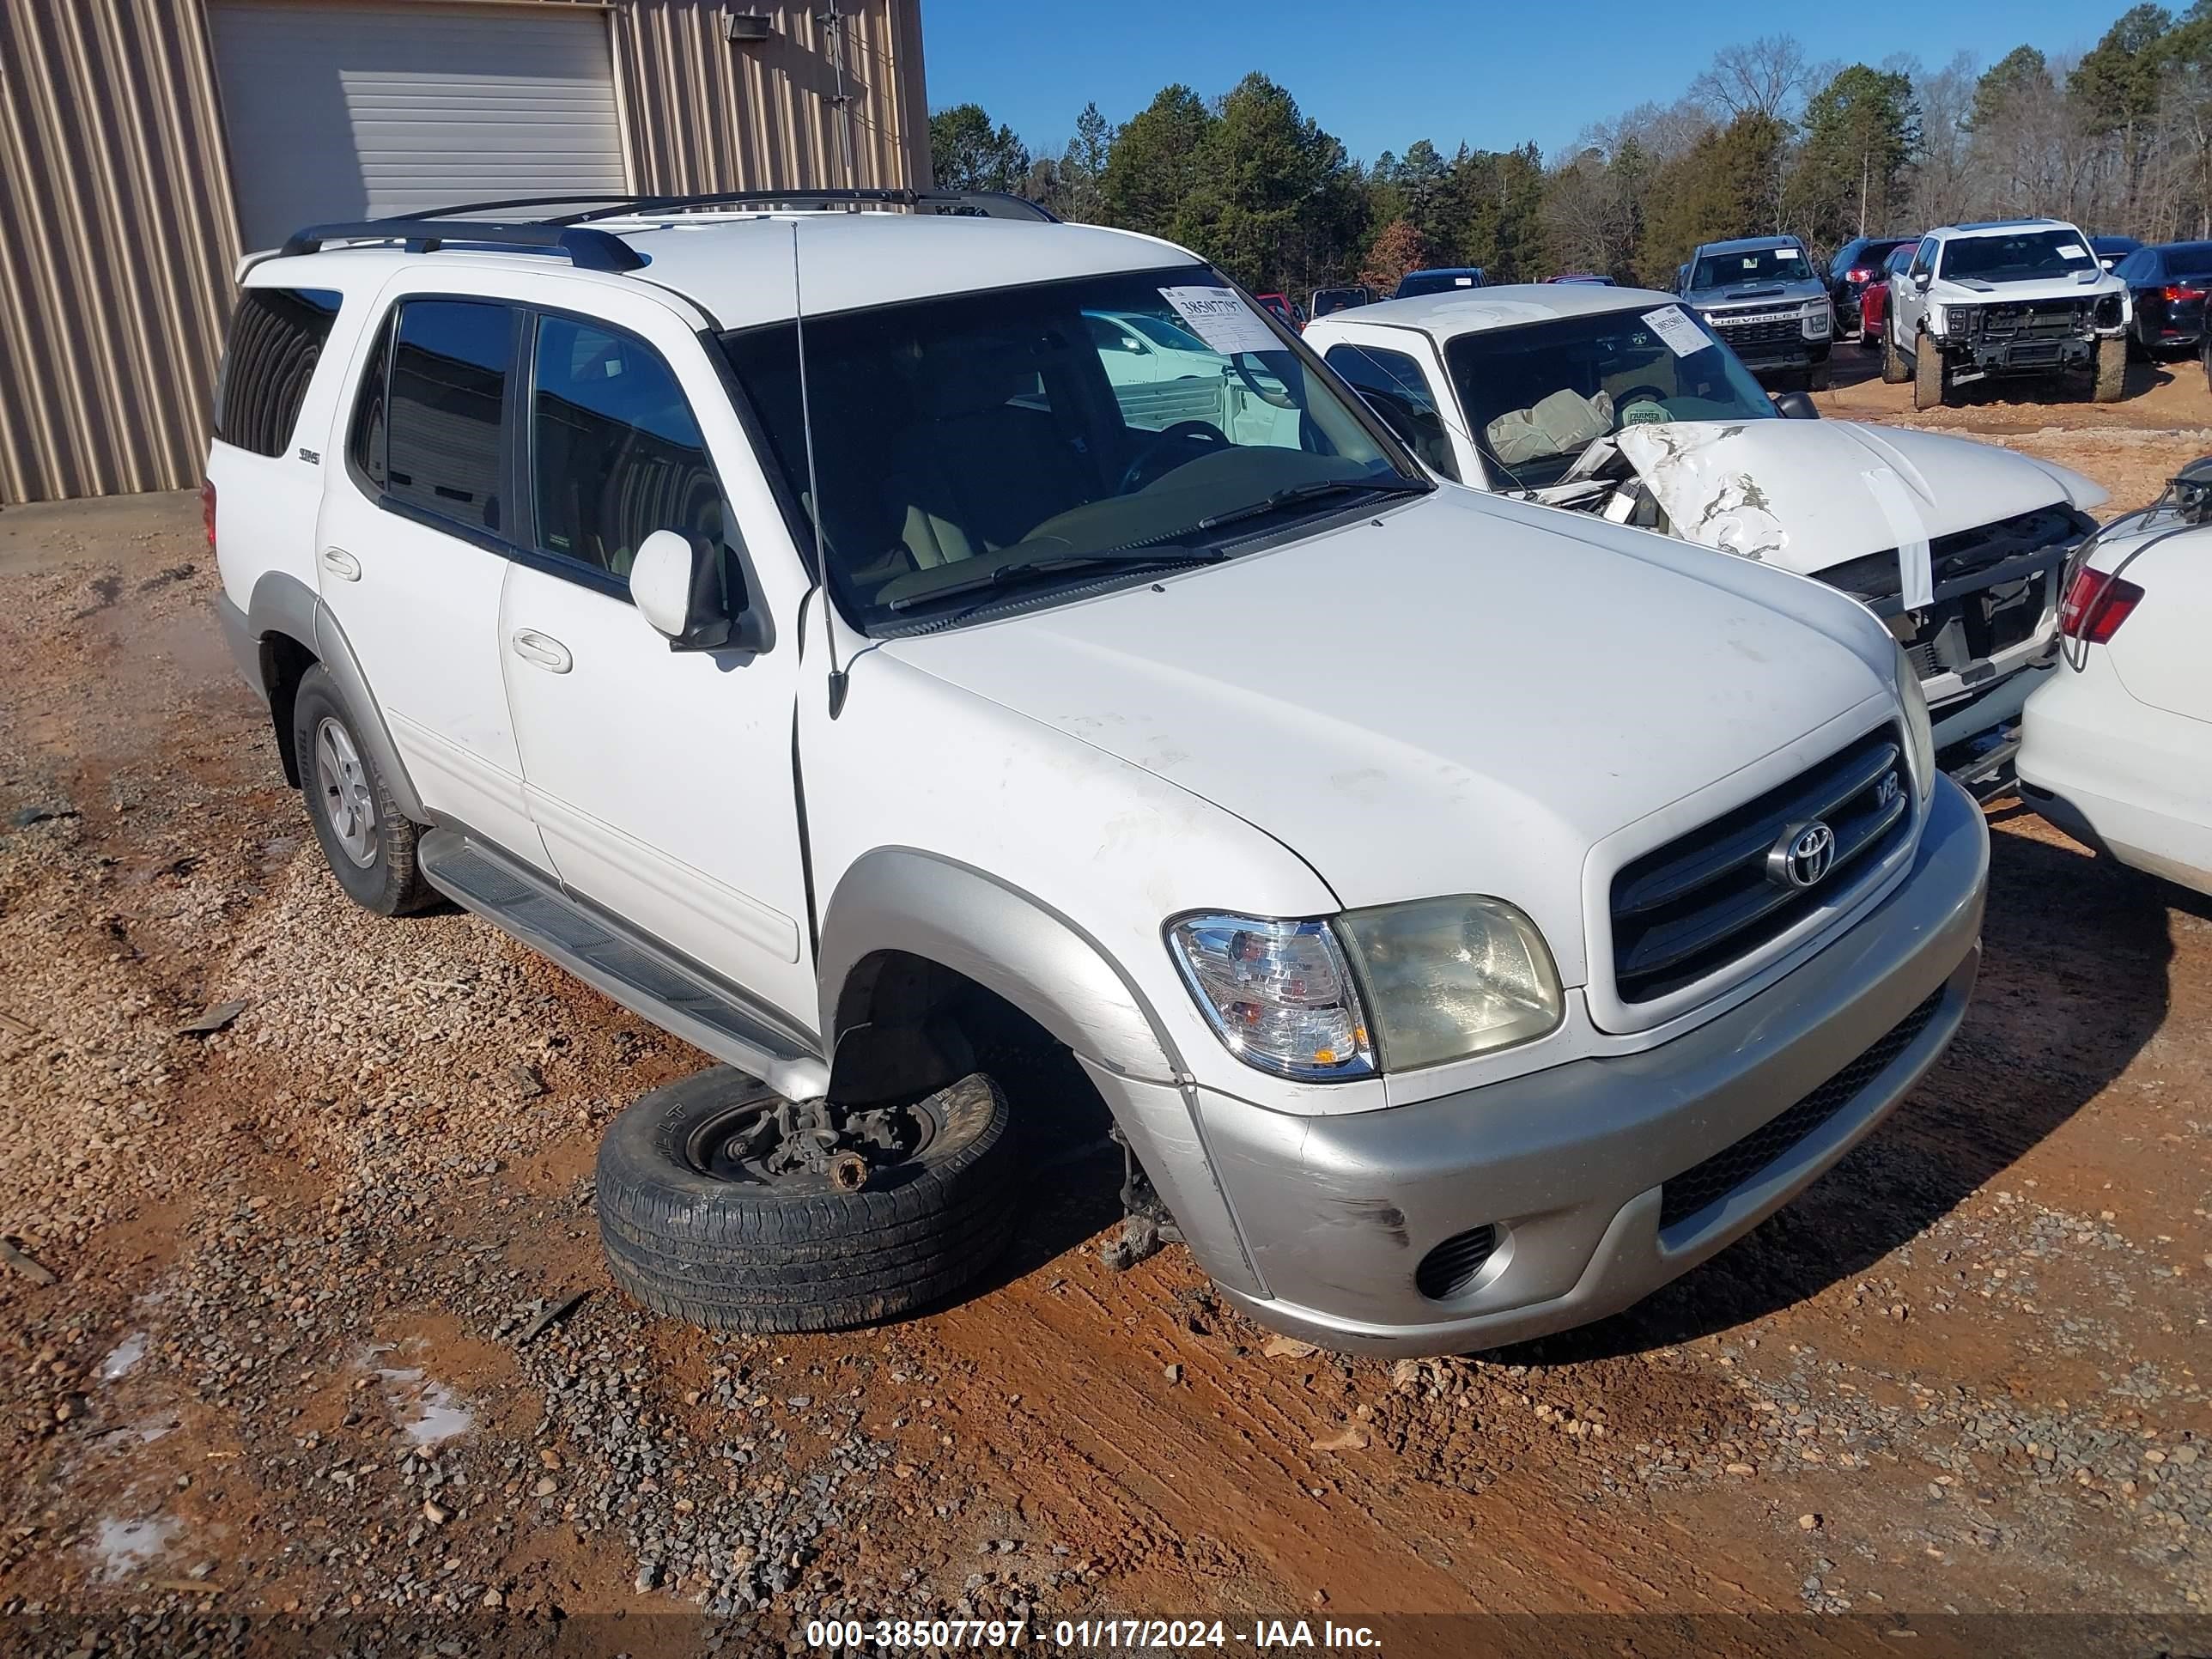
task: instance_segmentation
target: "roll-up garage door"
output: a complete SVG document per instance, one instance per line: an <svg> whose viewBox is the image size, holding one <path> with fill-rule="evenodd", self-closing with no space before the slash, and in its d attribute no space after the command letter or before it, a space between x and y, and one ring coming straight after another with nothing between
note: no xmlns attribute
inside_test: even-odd
<svg viewBox="0 0 2212 1659"><path fill-rule="evenodd" d="M368 218L482 199L620 191L627 188L605 11L512 6L473 9L419 0L402 7L364 7L321 0L318 3L217 5L214 33L225 126L246 247L269 247L306 223Z"/></svg>

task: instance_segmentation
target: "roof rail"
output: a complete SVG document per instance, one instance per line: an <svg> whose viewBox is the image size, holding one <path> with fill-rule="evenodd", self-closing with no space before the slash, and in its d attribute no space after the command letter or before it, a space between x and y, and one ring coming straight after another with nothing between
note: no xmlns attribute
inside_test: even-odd
<svg viewBox="0 0 2212 1659"><path fill-rule="evenodd" d="M803 188L785 190L750 190L698 194L640 197L563 216L553 222L568 224L712 207L806 208L887 206L947 216L992 217L1058 223L1060 218L1042 204L1007 192L896 188Z"/></svg>
<svg viewBox="0 0 2212 1659"><path fill-rule="evenodd" d="M279 258L311 253L334 241L397 241L412 251L428 252L449 243L533 247L563 252L580 269L621 273L641 268L647 261L634 247L608 232L572 226L557 221L516 223L444 219L422 214L386 219L316 225L295 232L281 247Z"/></svg>

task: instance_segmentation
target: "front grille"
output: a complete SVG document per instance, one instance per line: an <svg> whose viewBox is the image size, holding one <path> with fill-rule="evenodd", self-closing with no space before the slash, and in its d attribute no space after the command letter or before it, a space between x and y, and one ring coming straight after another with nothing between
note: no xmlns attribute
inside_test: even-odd
<svg viewBox="0 0 2212 1659"><path fill-rule="evenodd" d="M2057 567L2069 550L2094 526L2086 517L2063 503L2055 503L2015 516L1936 538L1929 544L1932 586L1940 599L1953 585L1979 575L2009 580ZM1891 549L1830 566L1816 573L1819 580L1841 589L1886 617L1899 611L1902 579L1897 550Z"/></svg>
<svg viewBox="0 0 2212 1659"><path fill-rule="evenodd" d="M1468 1288L1496 1250L1498 1237L1495 1226L1486 1224L1449 1238L1429 1252L1415 1271L1416 1287L1424 1297L1432 1300L1447 1300Z"/></svg>
<svg viewBox="0 0 2212 1659"><path fill-rule="evenodd" d="M1708 320L1731 347L1740 349L1747 345L1779 344L1802 341L1802 319L1793 313L1778 316L1738 319L1722 314L1709 314Z"/></svg>
<svg viewBox="0 0 2212 1659"><path fill-rule="evenodd" d="M1944 994L1940 988L1853 1062L1780 1115L1662 1186L1660 1229L1662 1233L1696 1216L1763 1173L1850 1103L1923 1033L1936 1014Z"/></svg>
<svg viewBox="0 0 2212 1659"><path fill-rule="evenodd" d="M1894 726L1881 727L1784 784L1629 863L1613 878L1611 897L1616 991L1624 1003L1649 1002L1720 970L1820 911L1836 909L1909 833L1910 809L1900 738ZM1826 876L1807 889L1771 880L1766 860L1785 831L1817 820L1827 823L1834 836L1834 856Z"/></svg>
<svg viewBox="0 0 2212 1659"><path fill-rule="evenodd" d="M2061 341L2073 337L2087 322L2087 306L2085 302L2062 300L2023 301L1975 307L1967 311L1984 337L2013 339Z"/></svg>

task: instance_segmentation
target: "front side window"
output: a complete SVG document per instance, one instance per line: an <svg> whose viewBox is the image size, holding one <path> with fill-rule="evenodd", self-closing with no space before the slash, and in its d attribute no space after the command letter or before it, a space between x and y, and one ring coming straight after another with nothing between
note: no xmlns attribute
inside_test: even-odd
<svg viewBox="0 0 2212 1659"><path fill-rule="evenodd" d="M385 398L380 473L373 452L362 460L364 471L392 501L431 513L472 530L501 531L502 434L516 316L514 307L495 302L439 299L404 301L392 327L388 392Z"/></svg>
<svg viewBox="0 0 2212 1659"><path fill-rule="evenodd" d="M2079 234L2070 229L2041 229L1960 238L1948 242L1943 250L1940 273L1946 280L1972 279L1992 283L2045 280L2084 271L2094 274L2100 268Z"/></svg>
<svg viewBox="0 0 2212 1659"><path fill-rule="evenodd" d="M1741 421L1776 418L1776 410L1752 375L1692 309L1671 303L1646 311L1623 311L1462 334L1446 344L1445 359L1476 446L1505 488L1539 489L1559 483L1591 445L1630 425L1686 421Z"/></svg>
<svg viewBox="0 0 2212 1659"><path fill-rule="evenodd" d="M1346 343L1331 347L1326 354L1327 363L1363 395L1395 434L1439 475L1457 481L1458 466L1436 397L1420 366L1407 354L1368 345Z"/></svg>
<svg viewBox="0 0 2212 1659"><path fill-rule="evenodd" d="M287 452L315 367L341 305L342 295L330 290L259 287L246 289L240 299L217 380L213 432L215 439L264 456L276 457Z"/></svg>
<svg viewBox="0 0 2212 1659"><path fill-rule="evenodd" d="M1925 239L1918 245L1909 267L1909 274L1917 276L1932 272L1939 244L1934 237Z"/></svg>
<svg viewBox="0 0 2212 1659"><path fill-rule="evenodd" d="M726 529L722 496L698 425L671 368L650 347L617 331L562 317L546 316L537 325L532 414L532 459L539 550L619 577L626 577L644 538L663 528L722 543Z"/></svg>
<svg viewBox="0 0 2212 1659"><path fill-rule="evenodd" d="M1698 260L1693 288L1699 289L1718 287L1810 280L1813 272L1802 249L1788 245L1703 256Z"/></svg>
<svg viewBox="0 0 2212 1659"><path fill-rule="evenodd" d="M794 327L779 323L723 337L732 368L764 426L767 450L799 514L808 554L818 529L830 584L842 607L865 629L926 622L947 606L974 607L996 584L1029 597L1049 574L1095 578L1100 568L1172 547L1187 556L1373 493L1425 487L1407 463L1224 278L1205 266L1182 266L945 296L805 319L804 406Z"/></svg>

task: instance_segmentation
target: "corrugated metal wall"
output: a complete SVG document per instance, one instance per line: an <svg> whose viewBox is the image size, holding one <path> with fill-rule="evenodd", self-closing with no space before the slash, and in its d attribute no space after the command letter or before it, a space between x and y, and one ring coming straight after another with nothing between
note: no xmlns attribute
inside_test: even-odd
<svg viewBox="0 0 2212 1659"><path fill-rule="evenodd" d="M0 0L0 503L180 487L197 481L239 242L204 0ZM707 191L791 185L927 184L927 114L918 0L841 0L853 176L848 179L835 49L810 0L613 0L611 42L634 185L641 191ZM724 9L760 10L772 20L766 43L737 46L720 37ZM606 0L507 0L511 3L606 6Z"/></svg>
<svg viewBox="0 0 2212 1659"><path fill-rule="evenodd" d="M216 359L231 303L230 275L238 251L203 0L0 0L0 502L176 487L197 478Z"/></svg>

